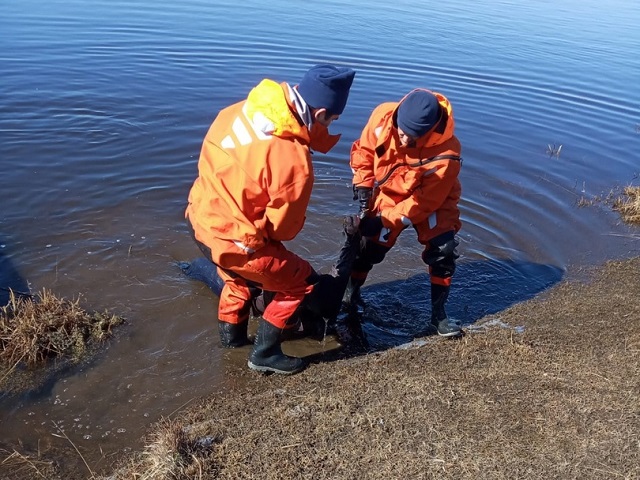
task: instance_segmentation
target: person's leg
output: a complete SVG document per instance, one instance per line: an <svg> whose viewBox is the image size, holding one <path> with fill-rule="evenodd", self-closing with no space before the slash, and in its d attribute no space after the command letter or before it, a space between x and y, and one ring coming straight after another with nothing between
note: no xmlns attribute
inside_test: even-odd
<svg viewBox="0 0 640 480"><path fill-rule="evenodd" d="M318 276L309 263L286 249L280 242L269 243L253 255L245 265L233 268L233 272L250 282L259 283L264 291L273 292L273 298L267 303L259 320L258 331L248 365L253 370L286 374L296 373L305 367L305 363L302 359L288 356L283 353L281 347L283 330L290 326L289 321L306 295L312 291L312 286Z"/></svg>
<svg viewBox="0 0 640 480"><path fill-rule="evenodd" d="M393 245L382 244L375 241L370 238L363 237L361 241L359 251L355 258L351 272L342 301L344 308L349 309L357 308L357 306L362 304L360 290L373 266L382 262L386 255Z"/></svg>
<svg viewBox="0 0 640 480"><path fill-rule="evenodd" d="M250 344L247 334L250 311L254 297L260 293L260 290L253 286L247 284L246 280L236 275L232 275L218 267L218 275L225 281L220 297L218 309L218 329L221 343L224 348L235 348Z"/></svg>
<svg viewBox="0 0 640 480"><path fill-rule="evenodd" d="M445 202L442 208L433 214L424 222L416 226L419 242L425 246L422 256L423 261L427 264L430 276L431 304L431 323L436 329L439 335L449 337L459 336L463 333L459 326L449 321L445 308L449 296L452 278L455 271L458 255L456 249L458 243L455 236L460 227L459 212L455 201Z"/></svg>
<svg viewBox="0 0 640 480"><path fill-rule="evenodd" d="M429 269L431 288L431 323L436 329L439 335L448 337L461 335L462 331L460 327L450 322L445 310L445 306L449 296L452 277L455 271L455 261L458 256L455 249L458 243L455 239L455 231L450 231L433 238L425 249L422 256Z"/></svg>
<svg viewBox="0 0 640 480"><path fill-rule="evenodd" d="M211 263L212 268L200 268L200 273L206 275L210 278L197 278L208 284L219 296L218 319L218 328L221 344L224 348L237 348L251 343L247 337L249 314L252 301L260 294L260 290L254 285L250 285L240 277L218 266L213 263L211 250L208 246L197 240L191 223L187 217L186 223L193 239L205 258Z"/></svg>

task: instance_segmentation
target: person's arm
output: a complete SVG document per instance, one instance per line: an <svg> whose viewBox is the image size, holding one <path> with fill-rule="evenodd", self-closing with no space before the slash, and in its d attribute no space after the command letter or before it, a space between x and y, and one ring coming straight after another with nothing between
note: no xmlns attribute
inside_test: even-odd
<svg viewBox="0 0 640 480"><path fill-rule="evenodd" d="M350 165L353 172L353 184L356 188L359 187L373 189L375 183L374 168L374 153L377 139L371 126L368 123L363 130L360 138L352 144L350 156Z"/></svg>
<svg viewBox="0 0 640 480"><path fill-rule="evenodd" d="M410 223L415 225L424 221L443 204L457 181L460 170L460 162L455 160L434 161L428 165L418 187L414 189L410 196L390 209L382 212L383 225L389 228L406 226Z"/></svg>
<svg viewBox="0 0 640 480"><path fill-rule="evenodd" d="M303 227L305 221L307 208L310 200L313 183L313 171L309 151L304 147L292 149L284 144L271 148L270 155L270 169L267 175L268 187L270 200L266 208L265 217L266 221L265 229L270 239L278 241L287 241L293 239Z"/></svg>

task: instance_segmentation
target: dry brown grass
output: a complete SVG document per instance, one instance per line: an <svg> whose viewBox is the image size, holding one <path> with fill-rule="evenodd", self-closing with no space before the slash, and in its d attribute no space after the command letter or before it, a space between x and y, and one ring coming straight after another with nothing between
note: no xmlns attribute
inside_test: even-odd
<svg viewBox="0 0 640 480"><path fill-rule="evenodd" d="M613 201L613 208L619 212L625 222L635 224L640 224L640 186L628 186L623 189L622 195L616 197Z"/></svg>
<svg viewBox="0 0 640 480"><path fill-rule="evenodd" d="M640 258L625 262L611 262L592 283L562 284L544 296L483 319L526 327L522 335L509 328L489 327L458 341L435 341L420 347L389 351L341 361L316 364L294 377L259 376L244 369L232 373L246 378L245 386L209 398L166 428L162 424L144 452L108 478L115 480L139 478L176 479L202 478L221 479L462 479L566 479L640 479ZM187 435L189 445L208 445L189 458L178 440ZM144 477L151 470L156 477Z"/></svg>
<svg viewBox="0 0 640 480"><path fill-rule="evenodd" d="M197 479L216 478L218 469L217 463L213 462L210 456L215 439L208 437L199 437L189 433L187 429L179 422L168 419L164 419L157 424L147 439L147 445L144 451L136 454L116 473L106 478L110 479L123 478L140 480L181 479Z"/></svg>
<svg viewBox="0 0 640 480"><path fill-rule="evenodd" d="M0 377L0 386L17 366L22 365L29 367L45 365L49 359L56 357L66 357L76 360L82 358L86 354L88 346L95 342L101 341L111 335L113 326L123 323L122 318L106 313L88 313L78 305L80 300L70 301L58 297L45 289L35 297L27 296L17 296L12 293L8 304L0 309L0 364L9 368Z"/></svg>
<svg viewBox="0 0 640 480"><path fill-rule="evenodd" d="M620 214L623 221L630 224L640 224L640 186L628 186L610 191L606 196L597 196L589 198L581 197L577 202L577 207L584 207L593 206L599 204L605 204L610 206Z"/></svg>
<svg viewBox="0 0 640 480"><path fill-rule="evenodd" d="M0 468L10 469L16 476L27 479L36 478L48 480L54 478L57 474L57 469L55 463L50 460L43 460L39 458L26 455L15 450L11 451L0 449L0 456L4 458L0 462Z"/></svg>

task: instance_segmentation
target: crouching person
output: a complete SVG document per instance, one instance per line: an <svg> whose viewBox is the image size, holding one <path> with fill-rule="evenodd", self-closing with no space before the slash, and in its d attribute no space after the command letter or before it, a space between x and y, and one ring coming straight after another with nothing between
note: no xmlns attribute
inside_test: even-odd
<svg viewBox="0 0 640 480"><path fill-rule="evenodd" d="M327 128L344 110L355 73L352 69L330 65L317 65L309 70L296 87L266 79L252 89L247 99L222 110L212 124L204 140L198 165L199 174L190 191L186 215L196 241L205 254L217 265L219 275L224 281L218 309L218 323L221 342L224 347L236 347L247 343L247 328L252 300L263 291L272 292L273 297L262 313L248 366L257 371L290 374L298 372L306 366L304 360L286 355L281 350L282 332L292 325L288 322L305 296L312 292L319 277L308 262L287 249L282 242L293 239L302 230L314 180L311 151L327 152L339 141L339 135L330 135Z"/></svg>
<svg viewBox="0 0 640 480"><path fill-rule="evenodd" d="M458 256L456 250L458 243L455 237L461 226L458 204L461 196L461 185L458 178L461 167L461 145L454 133L454 122L452 106L444 95L423 89L415 89L398 102L384 103L375 108L359 139L352 146L350 163L353 171L354 199L359 200L361 221L360 228L365 240L355 261L344 299L345 305L350 308L360 302L360 289L374 265L381 263L403 230L412 226L417 233L418 241L424 247L422 259L428 266L430 277L431 317L430 323L440 336L457 337L463 333L458 325L449 321L445 308Z"/></svg>

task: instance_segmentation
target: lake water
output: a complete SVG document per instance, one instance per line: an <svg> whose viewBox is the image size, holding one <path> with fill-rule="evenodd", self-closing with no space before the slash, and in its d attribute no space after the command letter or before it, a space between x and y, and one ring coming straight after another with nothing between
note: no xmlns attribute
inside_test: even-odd
<svg viewBox="0 0 640 480"><path fill-rule="evenodd" d="M2 284L36 291L46 288L65 298L81 298L86 309L113 311L129 321L94 363L64 375L39 394L0 399L0 444L46 447L67 442L52 435L59 424L95 467L103 465L112 454L140 446L139 438L151 423L199 397L221 391L245 364L248 351L231 352L220 349L215 325L217 298L203 285L185 278L175 264L200 255L185 227L183 214L203 137L218 110L243 98L264 77L295 84L310 65L327 62L350 66L358 70L346 110L331 131L344 134L338 146L327 155L315 155L316 182L305 228L289 246L321 270L329 268L340 246L340 217L358 210L351 199L349 150L372 110L380 102L399 99L414 87L426 87L446 94L453 104L459 138L463 144L461 257L450 301L450 313L467 324L532 296L587 267L639 254L638 229L624 225L618 215L602 202L580 208L580 199L592 200L624 185L638 184L640 135L640 3L631 1L555 0L426 3L405 1L243 2L188 0L166 4L147 1L22 0L0 3L0 159L3 174L0 222L0 260ZM385 348L412 339L428 315L428 282L414 233L406 231L384 264L375 268L363 293L378 306L378 315L364 326L376 347Z"/></svg>

